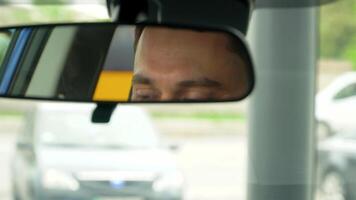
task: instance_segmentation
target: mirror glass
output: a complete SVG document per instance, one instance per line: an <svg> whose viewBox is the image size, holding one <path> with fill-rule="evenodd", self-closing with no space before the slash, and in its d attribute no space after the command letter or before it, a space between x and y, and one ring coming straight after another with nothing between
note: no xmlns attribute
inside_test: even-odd
<svg viewBox="0 0 356 200"><path fill-rule="evenodd" d="M253 72L251 58L244 42L238 35L216 30L197 28L187 28L158 25L77 24L72 25L35 26L0 29L0 96L5 97L90 102L196 102L209 102L239 100L245 97L251 92L253 85Z"/></svg>

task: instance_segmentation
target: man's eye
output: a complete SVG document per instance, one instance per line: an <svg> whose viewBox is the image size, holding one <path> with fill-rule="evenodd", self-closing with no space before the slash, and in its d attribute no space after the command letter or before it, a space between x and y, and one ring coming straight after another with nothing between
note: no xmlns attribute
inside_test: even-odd
<svg viewBox="0 0 356 200"><path fill-rule="evenodd" d="M157 99L158 98L157 94L154 90L146 89L137 89L139 90L135 90L134 89L132 97L133 96L132 100L135 101L152 101Z"/></svg>
<svg viewBox="0 0 356 200"><path fill-rule="evenodd" d="M151 95L136 95L138 96L134 99L140 101L145 101L154 100L155 98Z"/></svg>

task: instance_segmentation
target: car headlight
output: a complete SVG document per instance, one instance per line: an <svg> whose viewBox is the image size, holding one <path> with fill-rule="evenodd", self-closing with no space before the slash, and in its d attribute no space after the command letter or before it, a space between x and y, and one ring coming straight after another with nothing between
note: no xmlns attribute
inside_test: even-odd
<svg viewBox="0 0 356 200"><path fill-rule="evenodd" d="M184 183L184 178L182 174L178 172L173 172L165 174L164 174L158 179L154 182L153 189L158 192L172 191L176 191L182 189L183 181Z"/></svg>
<svg viewBox="0 0 356 200"><path fill-rule="evenodd" d="M42 179L42 184L46 189L61 190L68 190L75 191L79 189L79 184L77 180L75 180L75 178L69 174L65 172L53 169L49 169L44 172Z"/></svg>

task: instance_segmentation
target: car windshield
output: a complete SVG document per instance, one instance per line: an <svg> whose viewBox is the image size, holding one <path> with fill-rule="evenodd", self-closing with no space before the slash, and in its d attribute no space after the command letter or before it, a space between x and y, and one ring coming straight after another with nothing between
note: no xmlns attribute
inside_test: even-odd
<svg viewBox="0 0 356 200"><path fill-rule="evenodd" d="M109 124L94 124L90 121L94 105L70 104L66 103L42 105L28 101L0 100L0 175L2 182L0 189L0 199L54 199L50 197L39 198L36 194L55 194L57 199L134 200L155 199L196 200L233 200L280 199L349 200L356 199L355 185L356 175L356 92L355 88L356 62L356 0L334 1L320 9L320 15L313 25L316 32L314 40L307 36L315 34L307 25L310 21L308 17L318 9L300 8L295 9L269 8L255 10L249 28L250 46L255 43L255 49L251 49L256 63L256 88L251 98L241 102L219 103L165 104L118 106ZM106 7L91 9L86 5L75 8L53 8L37 6L31 8L24 6L0 7L0 26L44 22L109 21ZM10 32L0 32L0 60L6 60L6 54L12 49L11 42L17 42L16 35ZM320 54L318 61L309 65L303 58L310 55L316 57L309 48L315 48ZM24 117L27 110L35 107L35 111ZM317 71L316 78L311 79L311 71ZM310 90L310 97L302 95L305 90ZM278 71L270 69L272 65L280 66ZM309 124L302 123L306 116L307 112ZM321 150L311 143L326 147ZM296 51L293 55L294 49L303 49L303 53ZM175 149L161 148L175 145ZM22 132L23 122L28 124ZM305 43L314 45L304 47ZM265 49L257 54L258 49ZM114 53L113 58L120 58ZM305 71L308 64L310 71Z"/></svg>
<svg viewBox="0 0 356 200"><path fill-rule="evenodd" d="M38 123L37 123L34 131L38 138L40 144L48 146L85 147L118 148L153 148L158 144L156 132L144 111L133 107L118 108L109 124L95 124L91 122L90 115L92 110L90 106L88 109L80 110L76 109L56 110L45 110L38 115ZM141 124L137 127L137 123Z"/></svg>

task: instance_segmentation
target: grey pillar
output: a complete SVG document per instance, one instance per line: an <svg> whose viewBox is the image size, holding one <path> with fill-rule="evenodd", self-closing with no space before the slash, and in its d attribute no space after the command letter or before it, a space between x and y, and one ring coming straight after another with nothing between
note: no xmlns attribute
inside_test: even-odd
<svg viewBox="0 0 356 200"><path fill-rule="evenodd" d="M251 48L255 58L257 81L255 90L250 100L249 111L249 125L250 131L249 135L248 190L248 200L312 200L313 188L313 175L315 143L313 131L315 79L317 52L318 20L316 8L280 9L274 9L268 8L255 11L249 33Z"/></svg>

